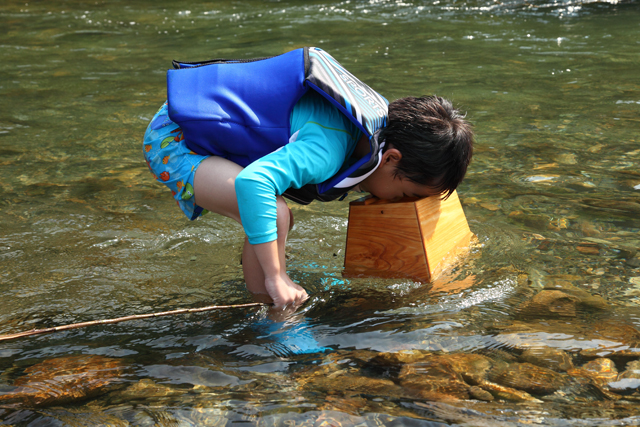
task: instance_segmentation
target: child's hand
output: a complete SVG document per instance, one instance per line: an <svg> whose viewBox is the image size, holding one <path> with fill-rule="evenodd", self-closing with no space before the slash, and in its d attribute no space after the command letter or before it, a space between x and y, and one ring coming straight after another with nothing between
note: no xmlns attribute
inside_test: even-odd
<svg viewBox="0 0 640 427"><path fill-rule="evenodd" d="M265 278L265 285L266 289L273 301L275 307L283 307L290 304L299 305L309 297L306 292L302 287L295 283L284 273L271 278Z"/></svg>

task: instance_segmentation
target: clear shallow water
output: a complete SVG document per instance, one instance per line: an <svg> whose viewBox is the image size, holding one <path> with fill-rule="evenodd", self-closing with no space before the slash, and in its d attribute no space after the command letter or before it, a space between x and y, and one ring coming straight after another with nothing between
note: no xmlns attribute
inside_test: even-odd
<svg viewBox="0 0 640 427"><path fill-rule="evenodd" d="M480 424L530 422L591 425L631 422L639 415L633 404L601 398L575 405L552 401L526 406L505 402L437 402L384 388L378 392L356 392L337 380L332 391L308 379L319 365L338 373L341 366L360 367L372 354L412 349L518 358L529 346L542 345L568 351L577 367L591 359L586 350L600 346L636 348L634 334L620 325L639 328L640 261L635 253L640 246L640 82L640 9L636 2L392 2L219 2L212 4L113 2L7 2L0 7L2 72L0 82L0 162L4 176L0 183L0 333L169 309L249 301L238 265L243 232L229 220L211 215L191 223L184 220L164 190L147 172L139 147L145 127L164 98L164 75L172 59L197 60L213 57L246 58L278 54L303 45L320 46L388 98L433 93L453 99L475 125L477 144L473 163L459 194L478 244L456 269L432 287L400 281L341 279L348 203L292 205L297 224L290 238L289 273L312 293L312 300L284 328L304 326L330 353L302 356L283 355L258 327L265 314L255 310L219 312L98 327L0 344L0 391L8 391L30 366L52 358L84 354L118 359L126 368L117 385L81 403L61 403L42 409L24 407L0 409L0 419L7 424L224 424L228 420L277 425L294 423L401 424L436 422ZM565 282L605 299L608 308L597 311L583 307L571 317L551 318L522 315L522 305L543 287ZM613 356L619 372L630 357Z"/></svg>

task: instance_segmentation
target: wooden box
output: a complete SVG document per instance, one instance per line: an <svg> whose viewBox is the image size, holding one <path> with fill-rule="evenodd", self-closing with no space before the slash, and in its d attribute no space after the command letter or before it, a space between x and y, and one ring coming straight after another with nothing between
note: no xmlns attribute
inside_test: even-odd
<svg viewBox="0 0 640 427"><path fill-rule="evenodd" d="M437 276L456 256L460 251L468 248L472 234L469 228L457 194L455 191L447 200L440 200L437 196L420 199L406 198L396 202L390 202L371 197L351 202L350 206L344 269L343 277L359 277L410 278L417 281L428 282Z"/></svg>

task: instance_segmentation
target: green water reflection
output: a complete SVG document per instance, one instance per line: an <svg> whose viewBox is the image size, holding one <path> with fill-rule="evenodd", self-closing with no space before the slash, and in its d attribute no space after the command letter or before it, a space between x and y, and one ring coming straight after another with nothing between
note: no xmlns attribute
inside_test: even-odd
<svg viewBox="0 0 640 427"><path fill-rule="evenodd" d="M640 9L636 2L538 1L474 1L212 2L30 2L7 0L0 7L0 164L4 173L0 183L0 333L176 308L247 302L239 261L243 230L232 222L212 214L189 224L163 188L152 180L139 148L146 125L165 97L165 73L172 59L246 58L279 54L300 46L319 46L388 98L433 93L453 99L467 114L478 135L474 161L459 192L469 223L479 240L469 256L433 288L404 281L341 280L348 207L346 202L293 207L297 224L290 238L290 274L312 294L312 299L289 325L304 324L320 344L334 349L324 354L293 356L279 353L255 327L266 314L249 310L159 319L69 332L0 344L0 393L15 392L34 365L56 358L94 354L95 373L86 374L73 359L58 360L61 367L86 376L75 388L81 398L38 403L26 397L0 409L0 421L16 425L212 425L243 421L263 425L374 425L446 423L504 425L526 422L544 425L638 423L636 382L621 390L609 384L633 378L640 340L640 171ZM464 388L463 400L441 399L476 381L463 376L465 386L448 377L445 389L427 393L401 372L439 363L437 358L405 360L379 355L404 350L483 356L494 365L482 381L527 391L538 400L521 405L504 397L486 401ZM573 368L552 366L563 382L551 394L525 385L524 374L511 379L532 348L551 349L571 360ZM610 358L619 377L593 367L599 379L583 374L597 356ZM569 295L556 305L538 301L551 290ZM68 394L72 386L53 372ZM455 378L457 367L439 364Z"/></svg>

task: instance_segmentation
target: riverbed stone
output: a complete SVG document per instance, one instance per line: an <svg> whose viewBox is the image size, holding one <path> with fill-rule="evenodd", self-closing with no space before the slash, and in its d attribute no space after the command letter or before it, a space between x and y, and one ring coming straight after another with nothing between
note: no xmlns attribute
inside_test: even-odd
<svg viewBox="0 0 640 427"><path fill-rule="evenodd" d="M472 354L458 353L445 356L448 363L450 363L452 368L461 375L466 382L472 385L476 385L486 378L489 371L492 367L499 363L480 354ZM502 362L501 366L505 364Z"/></svg>
<svg viewBox="0 0 640 427"><path fill-rule="evenodd" d="M638 389L640 389L640 379L636 378L623 378L607 384L607 385L613 392L621 394L626 395L633 392L637 401L639 397L637 393ZM626 396L625 399L629 399Z"/></svg>
<svg viewBox="0 0 640 427"><path fill-rule="evenodd" d="M640 360L635 360L627 363L624 371L619 374L617 379L629 378L640 379Z"/></svg>
<svg viewBox="0 0 640 427"><path fill-rule="evenodd" d="M560 349L544 346L542 347L536 347L525 350L520 357L521 361L533 364L545 368L565 372L569 369L573 368L573 361L571 356L566 352Z"/></svg>
<svg viewBox="0 0 640 427"><path fill-rule="evenodd" d="M478 386L471 386L468 391L471 398L478 400L489 402L493 401L495 399L493 395L489 392Z"/></svg>
<svg viewBox="0 0 640 427"><path fill-rule="evenodd" d="M575 317L577 305L581 302L579 298L557 290L542 290L529 300L524 302L517 308L517 312L522 316L529 317Z"/></svg>
<svg viewBox="0 0 640 427"><path fill-rule="evenodd" d="M618 374L617 380L608 383L607 385L613 392L625 394L636 392L640 387L640 360L635 360L627 363L624 371Z"/></svg>
<svg viewBox="0 0 640 427"><path fill-rule="evenodd" d="M448 361L443 357L433 357L428 360L408 365L403 366L399 377L401 386L410 391L418 397L424 399L437 401L467 399L469 398L469 385L464 382L460 374L456 372Z"/></svg>
<svg viewBox="0 0 640 427"><path fill-rule="evenodd" d="M433 356L433 353L425 350L404 350L397 352L383 352L368 360L368 364L372 366L374 365L382 367L390 367L394 366L397 367L406 364L421 362Z"/></svg>
<svg viewBox="0 0 640 427"><path fill-rule="evenodd" d="M610 344L605 347L585 349L580 352L580 355L587 358L596 357L606 357L620 359L637 359L640 355L640 332L631 324L624 321L613 319L597 322L591 325L590 332L590 338L608 341Z"/></svg>
<svg viewBox="0 0 640 427"><path fill-rule="evenodd" d="M571 376L580 379L589 379L598 385L602 386L616 380L618 376L618 372L613 361L606 358L598 358L584 364L580 367L571 369L566 372Z"/></svg>
<svg viewBox="0 0 640 427"><path fill-rule="evenodd" d="M513 363L504 368L495 370L489 373L489 380L502 385L525 391L532 394L539 395L550 394L569 384L569 380L566 375L528 363Z"/></svg>
<svg viewBox="0 0 640 427"><path fill-rule="evenodd" d="M556 290L579 298L579 305L585 308L600 310L604 310L608 309L608 303L601 297L597 295L593 295L585 290L577 287L565 280L559 280L551 280L546 283L544 289L547 290Z"/></svg>
<svg viewBox="0 0 640 427"><path fill-rule="evenodd" d="M497 399L514 402L540 402L542 401L524 391L492 382L487 380L482 380L479 385L482 389L489 392Z"/></svg>
<svg viewBox="0 0 640 427"><path fill-rule="evenodd" d="M495 340L503 346L513 349L524 351L528 349L546 346L549 347L557 347L559 343L556 335L560 333L564 336L579 339L583 342L585 347L591 346L589 340L593 338L598 339L602 337L593 334L593 327L591 323L587 323L580 317L567 319L568 318L562 318L528 319L528 321L522 321L516 320L497 325L501 333L495 334Z"/></svg>
<svg viewBox="0 0 640 427"><path fill-rule="evenodd" d="M412 351L388 352L380 353L362 364L362 369L366 372L376 376L392 378L397 378L400 374L401 370L408 366L427 360L434 357L433 353L427 351L417 350L411 350Z"/></svg>
<svg viewBox="0 0 640 427"><path fill-rule="evenodd" d="M108 391L115 385L120 383L120 378L125 370L125 366L121 359L117 359L96 355L79 355L49 359L24 369L24 375L16 379L12 385L18 388L13 392L0 395L0 405L38 407L58 405L80 401L100 395Z"/></svg>
<svg viewBox="0 0 640 427"><path fill-rule="evenodd" d="M322 375L315 375L304 379L300 384L306 390L328 394L352 397L361 395L361 394L385 396L396 398L404 398L409 397L402 388L389 379L380 378L376 378L360 375L356 372L337 371L330 375L326 376Z"/></svg>
<svg viewBox="0 0 640 427"><path fill-rule="evenodd" d="M353 415L359 415L361 409L368 404L367 399L360 397L339 397L331 395L325 397L324 403L319 406L317 410L324 411L338 411Z"/></svg>
<svg viewBox="0 0 640 427"><path fill-rule="evenodd" d="M181 388L172 387L154 382L150 379L144 378L121 391L117 393L116 397L110 399L110 404L120 404L126 402L130 402L133 400L142 400L152 398L159 398L182 395L188 392L188 390Z"/></svg>

